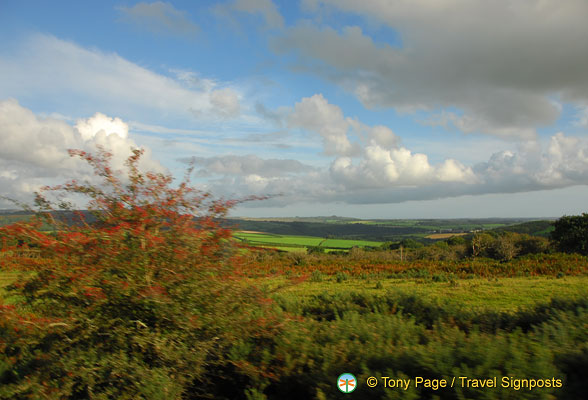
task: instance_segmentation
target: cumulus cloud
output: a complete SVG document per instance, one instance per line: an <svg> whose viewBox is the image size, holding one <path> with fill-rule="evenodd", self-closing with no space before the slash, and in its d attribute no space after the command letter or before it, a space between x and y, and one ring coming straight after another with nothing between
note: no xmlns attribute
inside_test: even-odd
<svg viewBox="0 0 588 400"><path fill-rule="evenodd" d="M323 139L325 155L351 155L358 152L358 147L350 142L347 133L352 126L353 120L344 117L342 111L338 106L331 104L320 94L316 94L311 97L304 98L296 104L293 111L288 118L288 123L291 128L301 128L318 133Z"/></svg>
<svg viewBox="0 0 588 400"><path fill-rule="evenodd" d="M164 33L178 35L191 35L196 33L200 30L197 25L190 21L185 11L181 11L174 8L172 4L165 2L157 1L150 3L141 2L131 7L119 7L118 9L123 15L123 20L127 21L140 28L146 29L155 33Z"/></svg>
<svg viewBox="0 0 588 400"><path fill-rule="evenodd" d="M282 194L263 205L287 205L297 201L314 202L340 202L356 204L395 203L413 200L428 200L469 195L523 192L552 189L588 184L588 140L557 133L543 147L538 141L520 142L517 150L496 151L487 161L468 166L458 160L450 158L433 164L426 154L412 151L401 144L397 135L385 125L369 126L354 118L346 117L340 108L330 103L321 94L299 100L289 111L273 112L264 108L264 112L286 121L288 127L310 132L322 138L324 155L332 157L327 167L311 168L293 160L262 159L256 156L224 156L193 159L201 168L199 175L210 177L209 189L214 192L245 195L250 194L264 195L278 193Z"/></svg>
<svg viewBox="0 0 588 400"><path fill-rule="evenodd" d="M351 189L366 189L400 187L417 187L442 182L460 182L466 184L473 183L477 180L471 169L464 166L456 160L447 160L439 166L433 166L429 163L427 155L418 153L414 154L409 150L402 147L389 150L374 144L366 147L363 155L359 163L354 163L350 157L338 157L331 165L330 170L333 180Z"/></svg>
<svg viewBox="0 0 588 400"><path fill-rule="evenodd" d="M302 99L289 109L270 110L260 105L258 112L269 115L276 124L298 132L311 133L322 139L323 155L330 158L327 166L311 168L294 160L263 159L257 156L225 156L198 158L192 160L201 168L198 175L209 178L208 189L215 193L222 193L228 196L241 197L249 194L264 195L281 193L266 202L250 204L254 206L272 206L287 205L302 201L312 203L342 202L356 204L393 203L415 200L428 200L469 195L523 192L561 188L588 183L588 140L557 133L543 147L539 141L519 142L516 150L496 151L487 161L469 165L451 157L433 164L427 154L408 149L391 129L382 125L369 126L358 119L346 116L340 107L330 103L321 93Z"/></svg>
<svg viewBox="0 0 588 400"><path fill-rule="evenodd" d="M27 108L23 107L15 100L0 101L0 172L0 194L18 200L30 201L32 192L45 185L59 183L72 178L92 179L90 169L82 162L69 156L67 150L72 148L95 152L99 146L113 153L112 166L116 169L124 169L124 162L130 154L131 148L137 148L136 143L128 137L128 125L118 118L111 118L99 112L87 119L79 119L74 127L63 121L52 118L40 118ZM143 158L141 167L158 172L164 171L163 167L153 159L150 149L146 149L146 153ZM0 207L7 207L11 204L0 200Z"/></svg>
<svg viewBox="0 0 588 400"><path fill-rule="evenodd" d="M402 146L383 147L371 141L361 149L361 153L355 156L333 156L327 166L320 167L305 165L296 160L266 159L254 155L240 156L236 155L194 158L198 176L206 178L206 190L230 198L241 198L250 195L273 195L269 200L247 204L253 207L288 206L300 202L312 204L326 204L336 202L351 204L391 204L416 200L430 200L462 196L507 193L522 193L543 190L549 190L588 184L588 140L559 133L542 146L538 143L522 145L516 150L508 150L496 152L484 162L468 166L455 159L447 159L438 163L432 163L426 154L414 152Z"/></svg>
<svg viewBox="0 0 588 400"><path fill-rule="evenodd" d="M0 54L0 90L4 95L22 99L34 92L36 97L47 96L57 103L67 101L81 103L75 99L84 98L83 104L94 112L98 108L108 113L116 113L120 110L125 110L129 118L139 119L147 115L154 115L163 118L175 117L193 120L195 115L202 120L235 117L239 115L240 105L240 95L237 89L210 80L199 78L197 74L189 71L172 71L176 76L165 76L131 62L113 53L104 53L95 49L87 49L70 42L46 35L34 35L22 43L16 51ZM194 82L202 84L198 87Z"/></svg>
<svg viewBox="0 0 588 400"><path fill-rule="evenodd" d="M261 15L265 21L267 27L272 28L282 28L284 25L284 19L273 2L272 0L234 0L234 1L216 6L215 11L219 14L228 17L233 13L237 12Z"/></svg>
<svg viewBox="0 0 588 400"><path fill-rule="evenodd" d="M330 28L320 29L306 24L289 29L284 36L274 41L274 50L279 53L294 52L300 57L300 68L325 77L350 90L368 107L391 107L408 112L418 110L434 111L459 109L459 113L447 114L444 121L466 132L482 132L506 138L529 139L535 137L535 128L553 123L560 115L560 107L553 98L566 102L587 104L588 98L588 55L584 45L588 40L588 25L584 22L588 11L588 3L583 0L568 0L564 2L548 2L540 0L518 1L452 0L442 1L306 0L307 9L318 11L320 6L331 7L368 18L396 31L401 43L377 43L358 27L347 27L339 31Z"/></svg>
<svg viewBox="0 0 588 400"><path fill-rule="evenodd" d="M101 113L96 113L94 116L85 120L80 120L76 123L75 127L84 140L90 140L96 137L97 135L102 133L106 135L115 134L119 136L123 139L127 139L129 129L128 125L119 118L111 118Z"/></svg>
<svg viewBox="0 0 588 400"><path fill-rule="evenodd" d="M417 200L432 200L469 195L473 196L489 194L518 193L557 189L588 184L588 140L569 136L560 133L553 136L545 146L534 146L513 151L503 151L493 154L487 161L467 167L457 160L449 159L433 165L425 154L414 153L403 147L385 149L375 145L368 145L360 157L335 157L327 168L321 168L296 170L287 160L269 160L257 159L252 163L262 167L256 168L244 166L246 158L232 157L199 160L199 164L206 164L204 169L209 177L207 190L227 196L237 198L249 195L279 195L262 202L254 202L246 206L256 207L285 206L300 202L312 204L326 204L336 202L351 204L391 204ZM276 169L270 173L263 174L264 167L271 161ZM290 168L297 172L285 173Z"/></svg>

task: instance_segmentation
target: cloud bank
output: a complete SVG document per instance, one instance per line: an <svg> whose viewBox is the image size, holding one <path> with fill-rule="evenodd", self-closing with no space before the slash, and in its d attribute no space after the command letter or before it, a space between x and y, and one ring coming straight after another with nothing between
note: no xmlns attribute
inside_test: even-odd
<svg viewBox="0 0 588 400"><path fill-rule="evenodd" d="M328 160L328 166L321 168L306 166L293 160L264 160L254 155L242 156L202 157L193 160L201 167L200 175L211 177L208 188L216 193L245 195L250 194L265 195L278 193L282 195L253 206L284 205L299 201L310 202L340 202L352 204L395 203L414 200L428 200L459 196L499 193L514 193L553 189L588 184L588 140L557 133L543 147L537 140L519 144L518 151L502 151L494 153L487 161L467 166L455 159L446 159L436 164L431 163L427 154L414 152L403 146L398 136L387 127L367 125L355 118L346 117L338 106L329 103L321 93L300 100L287 112L273 113L285 121L291 130L303 129L315 135L315 139L322 142L323 154Z"/></svg>
<svg viewBox="0 0 588 400"><path fill-rule="evenodd" d="M560 115L562 102L575 104L585 108L588 104L588 55L585 44L588 40L588 25L584 22L588 11L588 3L583 0L570 0L554 2L539 0L518 1L452 0L381 1L377 0L304 0L305 8L316 15L323 12L327 21L330 8L364 17L374 25L385 27L396 34L397 40L388 43L375 41L358 26L348 26L338 30L303 23L288 29L284 35L274 40L273 47L276 54L297 54L296 69L324 77L349 90L367 107L382 108L391 107L403 112L421 110L438 113L428 122L455 127L464 132L478 132L506 138L530 140L536 136L536 128L554 123Z"/></svg>
<svg viewBox="0 0 588 400"><path fill-rule="evenodd" d="M435 164L430 162L428 156L406 148L392 131L382 126L369 126L354 118L346 117L340 108L330 103L320 94L299 100L284 117L296 129L302 126L318 141L322 142L324 163L320 165L309 165L293 159L264 158L254 155L229 155L187 158L181 161L195 163L197 177L207 179L203 188L220 197L239 198L254 195L273 195L270 200L251 203L251 206L284 206L298 202L321 203L338 202L352 204L396 203L414 200L429 200L468 195L499 193L516 193L569 187L588 184L588 140L559 133L552 136L547 143L532 142L519 146L518 150L496 152L487 161L468 166L455 159L447 159ZM136 144L130 137L129 127L123 120L100 113L77 121L73 126L59 119L39 117L13 100L0 101L0 194L26 201L33 191L46 184L60 183L71 178L91 179L90 170L78 160L69 158L66 149L77 148L95 152L98 145L113 151L114 169L123 169L124 161ZM142 165L148 170L164 171L148 149ZM334 146L335 142L352 143L355 149L350 155L344 146ZM337 129L325 131L322 126L329 120ZM306 116L301 119L300 111L303 104ZM1 207L11 207L5 201Z"/></svg>

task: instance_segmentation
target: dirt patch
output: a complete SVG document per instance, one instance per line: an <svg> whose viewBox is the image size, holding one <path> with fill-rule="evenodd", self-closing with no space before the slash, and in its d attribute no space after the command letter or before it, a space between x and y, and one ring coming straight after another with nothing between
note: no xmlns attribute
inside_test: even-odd
<svg viewBox="0 0 588 400"><path fill-rule="evenodd" d="M447 233L433 234L426 236L426 238L431 239L445 239L456 236L463 236L467 234L468 233L463 232L461 233Z"/></svg>

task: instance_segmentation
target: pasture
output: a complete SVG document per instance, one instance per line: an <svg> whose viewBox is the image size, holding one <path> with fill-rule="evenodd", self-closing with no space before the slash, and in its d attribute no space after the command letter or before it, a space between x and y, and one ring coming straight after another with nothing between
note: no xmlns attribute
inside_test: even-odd
<svg viewBox="0 0 588 400"><path fill-rule="evenodd" d="M311 247L322 247L326 252L335 250L344 251L354 247L376 247L381 246L382 242L363 240L335 239L309 236L283 235L259 232L249 232L239 231L234 233L235 238L245 244L256 247L275 248L287 251L304 251Z"/></svg>

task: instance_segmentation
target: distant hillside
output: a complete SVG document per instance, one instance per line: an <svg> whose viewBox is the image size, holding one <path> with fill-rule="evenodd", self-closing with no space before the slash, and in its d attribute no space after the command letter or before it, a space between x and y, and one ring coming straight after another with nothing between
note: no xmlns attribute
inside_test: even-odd
<svg viewBox="0 0 588 400"><path fill-rule="evenodd" d="M528 222L524 219L506 219L502 218L480 219L402 219L388 220L382 219L364 220L352 218L333 217L289 218L233 218L226 221L228 225L240 230L264 232L283 235L294 235L350 239L382 241L395 241L407 238L413 238L426 241L425 237L432 234L449 234L468 233L481 230L488 230Z"/></svg>
<svg viewBox="0 0 588 400"><path fill-rule="evenodd" d="M6 211L0 212L0 227L12 224L21 221L29 219L32 215L21 210L19 211L10 211Z"/></svg>
<svg viewBox="0 0 588 400"><path fill-rule="evenodd" d="M437 234L449 234L470 233L483 230L507 231L542 236L548 236L552 228L551 221L544 220L540 221L524 219L492 218L478 219L376 219L366 220L335 216L321 216L317 217L250 218L230 218L223 222L224 226L246 231L256 231L284 235L315 236L313 237L382 241L397 241L407 238L411 238L427 242L426 236ZM28 219L31 214L21 210L7 210L0 212L0 226L4 226L18 221ZM74 213L60 211L56 213L70 222L75 220ZM86 210L87 221L91 222L95 218Z"/></svg>
<svg viewBox="0 0 588 400"><path fill-rule="evenodd" d="M554 220L541 220L537 221L531 221L509 226L494 229L495 231L500 232L513 232L523 234L527 234L531 235L536 236L548 237L550 233L554 229L553 224Z"/></svg>
<svg viewBox="0 0 588 400"><path fill-rule="evenodd" d="M240 230L264 232L283 235L292 235L353 239L357 239L381 241L394 240L400 237L409 237L415 235L425 235L430 229L412 226L396 226L376 225L356 223L327 223L296 221L286 222L287 221L265 220L263 221L257 220L228 219L227 224Z"/></svg>

